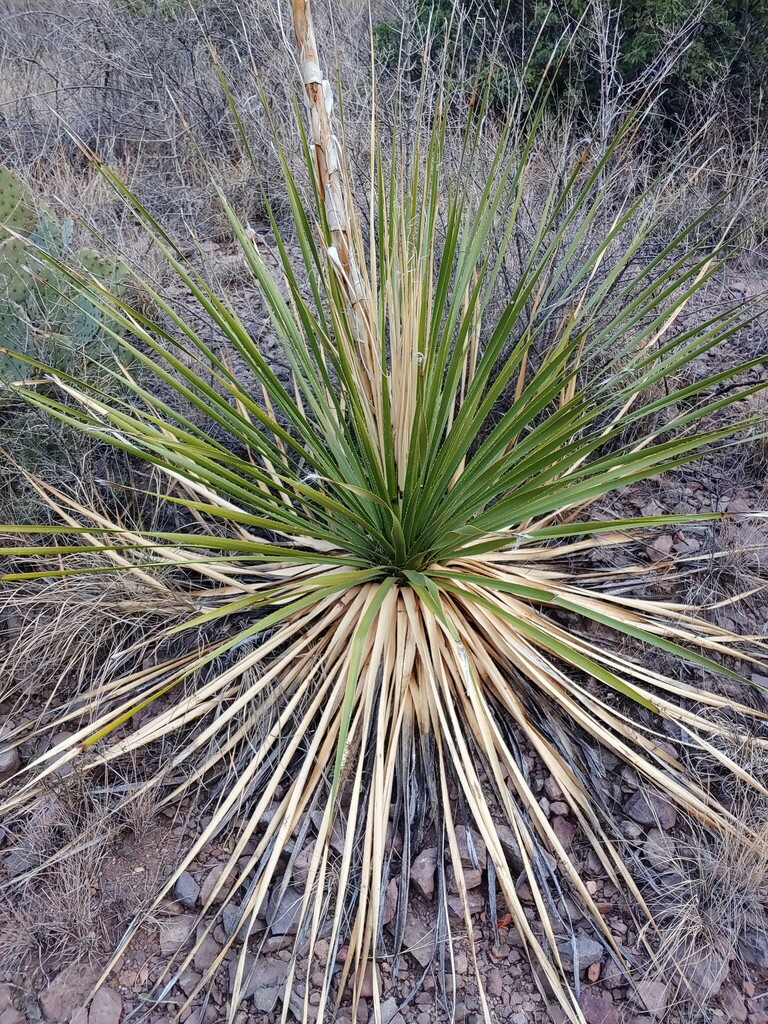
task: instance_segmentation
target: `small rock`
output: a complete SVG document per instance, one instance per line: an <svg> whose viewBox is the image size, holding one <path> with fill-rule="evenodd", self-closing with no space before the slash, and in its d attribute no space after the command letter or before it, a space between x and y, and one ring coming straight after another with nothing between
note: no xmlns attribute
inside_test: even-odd
<svg viewBox="0 0 768 1024"><path fill-rule="evenodd" d="M305 886L308 880L311 862L314 854L314 848L310 845L299 851L293 861L291 879L296 885Z"/></svg>
<svg viewBox="0 0 768 1024"><path fill-rule="evenodd" d="M36 861L32 853L16 849L18 850L12 850L3 858L3 864L6 872L9 878L16 878L32 869L35 865Z"/></svg>
<svg viewBox="0 0 768 1024"><path fill-rule="evenodd" d="M575 942L569 938L558 941L558 948L564 961L572 965L574 964L574 944L575 946L575 955L578 961L578 969L582 970L594 963L601 961L605 955L605 951L603 945L580 929L575 934Z"/></svg>
<svg viewBox="0 0 768 1024"><path fill-rule="evenodd" d="M462 868L462 875L464 886L467 890L477 889L482 883L482 873L481 869ZM459 885L452 869L450 867L447 871L448 891L456 895L460 892Z"/></svg>
<svg viewBox="0 0 768 1024"><path fill-rule="evenodd" d="M236 936L236 942L244 942L257 928L256 922L251 922L250 914L246 915L245 919L241 925L242 908L239 904L227 903L222 910L222 925L228 939Z"/></svg>
<svg viewBox="0 0 768 1024"><path fill-rule="evenodd" d="M666 1011L668 999L668 987L666 983L643 979L635 987L635 999L651 1016L657 1019L662 1019Z"/></svg>
<svg viewBox="0 0 768 1024"><path fill-rule="evenodd" d="M462 865L466 868L485 870L487 854L485 842L478 832L466 826L457 826L456 831L456 838Z"/></svg>
<svg viewBox="0 0 768 1024"><path fill-rule="evenodd" d="M680 965L679 969L688 989L696 1002L703 1003L717 996L729 973L728 961L714 949L698 949L694 951L686 951L682 957L676 957L676 962Z"/></svg>
<svg viewBox="0 0 768 1024"><path fill-rule="evenodd" d="M91 1003L88 1016L88 1024L120 1024L122 1009L122 998L116 990L107 986L103 985L95 994Z"/></svg>
<svg viewBox="0 0 768 1024"><path fill-rule="evenodd" d="M412 955L422 967L426 968L431 962L434 954L435 940L434 930L426 925L417 917L413 913L409 913L406 919L403 935L403 949Z"/></svg>
<svg viewBox="0 0 768 1024"><path fill-rule="evenodd" d="M658 829L653 828L649 832L643 847L644 855L652 867L667 870L673 862L676 852L676 844L674 840Z"/></svg>
<svg viewBox="0 0 768 1024"><path fill-rule="evenodd" d="M398 1013L399 1011L397 1003L394 997L390 997L380 1005L380 1011L382 1024L390 1024Z"/></svg>
<svg viewBox="0 0 768 1024"><path fill-rule="evenodd" d="M738 943L738 952L740 956L747 965L768 968L768 935L764 927L748 925L742 931Z"/></svg>
<svg viewBox="0 0 768 1024"><path fill-rule="evenodd" d="M201 974L194 970L191 966L187 966L178 978L178 985L186 996L190 997L201 980Z"/></svg>
<svg viewBox="0 0 768 1024"><path fill-rule="evenodd" d="M253 999L255 1007L264 1013L271 1013L284 989L289 967L287 962L273 958L263 957L256 958L248 954L245 961L240 992L240 999ZM230 962L229 969L230 991L234 989L240 958L235 956Z"/></svg>
<svg viewBox="0 0 768 1024"><path fill-rule="evenodd" d="M675 552L682 555L689 554L694 554L700 550L701 544L696 538L689 536L682 536L675 546Z"/></svg>
<svg viewBox="0 0 768 1024"><path fill-rule="evenodd" d="M550 810L553 816L568 816L569 810L567 803L560 801L555 801L550 804Z"/></svg>
<svg viewBox="0 0 768 1024"><path fill-rule="evenodd" d="M269 926L272 935L293 935L297 933L301 910L302 898L298 891L292 887L288 886L281 897L279 885L273 889L270 898L267 919Z"/></svg>
<svg viewBox="0 0 768 1024"><path fill-rule="evenodd" d="M374 966L372 963L368 963L365 968L361 984L359 996L363 998L370 998L373 996L374 988Z"/></svg>
<svg viewBox="0 0 768 1024"><path fill-rule="evenodd" d="M0 987L0 1013L1 1013L13 1005L13 987L9 984L2 984Z"/></svg>
<svg viewBox="0 0 768 1024"><path fill-rule="evenodd" d="M748 514L754 511L753 510L748 502L741 498L735 497L737 498L732 498L727 502L726 511L733 513L744 513Z"/></svg>
<svg viewBox="0 0 768 1024"><path fill-rule="evenodd" d="M305 1009L305 994L303 986L294 985L291 990L289 998L289 1007L291 1012L296 1019L304 1024L313 1024L317 1019L317 1006L310 1001L308 1006Z"/></svg>
<svg viewBox="0 0 768 1024"><path fill-rule="evenodd" d="M382 923L386 925L390 924L394 918L397 911L399 892L398 883L397 879L392 879L388 884L385 894L382 918Z"/></svg>
<svg viewBox="0 0 768 1024"><path fill-rule="evenodd" d="M416 890L424 897L429 900L433 899L435 888L435 875L437 860L437 848L430 848L422 851L415 859L411 867L411 881Z"/></svg>
<svg viewBox="0 0 768 1024"><path fill-rule="evenodd" d="M68 1020L76 1009L84 1003L99 979L99 973L84 964L73 964L55 977L39 996L39 1005L45 1020L58 1022Z"/></svg>
<svg viewBox="0 0 768 1024"><path fill-rule="evenodd" d="M677 813L675 807L663 796L655 790L637 790L624 806L624 812L635 821L644 825L654 825L663 829L669 829L673 827L676 821Z"/></svg>
<svg viewBox="0 0 768 1024"><path fill-rule="evenodd" d="M544 781L543 787L546 794L550 800L554 802L562 800L563 794L559 785L553 776L547 776Z"/></svg>
<svg viewBox="0 0 768 1024"><path fill-rule="evenodd" d="M466 905L469 912L470 916L474 916L482 912L485 906L485 902L481 893L477 890L470 890L467 894L467 898ZM457 895L448 895L446 900L449 912L452 917L463 920L465 915L465 910L464 903L461 897Z"/></svg>
<svg viewBox="0 0 768 1024"><path fill-rule="evenodd" d="M160 922L159 941L161 951L164 956L171 956L178 952L188 941L194 928L195 918L191 915L182 915L166 919Z"/></svg>
<svg viewBox="0 0 768 1024"><path fill-rule="evenodd" d="M608 961L606 966L602 973L602 986L609 989L619 989L627 986L627 977L625 972L612 961Z"/></svg>
<svg viewBox="0 0 768 1024"><path fill-rule="evenodd" d="M486 990L489 996L496 998L500 998L503 991L503 978L501 973L497 968L488 973L486 983Z"/></svg>
<svg viewBox="0 0 768 1024"><path fill-rule="evenodd" d="M227 866L223 864L218 864L211 869L206 876L199 891L199 897L203 906L207 906L210 901L213 905L225 903L229 896L229 890L236 879L234 869L224 881L214 897L212 893L224 874Z"/></svg>
<svg viewBox="0 0 768 1024"><path fill-rule="evenodd" d="M524 869L524 864L515 834L510 826L503 824L497 824L495 827L500 843L512 866L513 870L519 873Z"/></svg>
<svg viewBox="0 0 768 1024"><path fill-rule="evenodd" d="M663 534L655 539L646 546L646 551L650 559L654 561L667 558L670 554L674 545L674 540L672 536L668 534Z"/></svg>
<svg viewBox="0 0 768 1024"><path fill-rule="evenodd" d="M729 985L720 993L720 1002L727 1019L735 1024L745 1024L748 1017L748 1012L746 1004L741 994L733 986Z"/></svg>
<svg viewBox="0 0 768 1024"><path fill-rule="evenodd" d="M53 750L76 734L71 731L64 730L54 734L51 741ZM73 772L73 761L69 760L57 767L54 773L55 777L62 779L68 777ZM54 757L53 762L54 764L62 758L67 756L68 751L60 751L58 755Z"/></svg>
<svg viewBox="0 0 768 1024"><path fill-rule="evenodd" d="M624 837L629 840L632 841L636 840L642 836L643 832L642 827L635 822L628 820L620 821L620 829Z"/></svg>
<svg viewBox="0 0 768 1024"><path fill-rule="evenodd" d="M219 954L221 947L209 932L198 944L195 950L193 965L196 971L203 973L210 968Z"/></svg>
<svg viewBox="0 0 768 1024"><path fill-rule="evenodd" d="M562 845L566 852L572 848L576 833L575 825L567 818L559 816L553 819L552 824L553 831Z"/></svg>
<svg viewBox="0 0 768 1024"><path fill-rule="evenodd" d="M185 871L178 878L174 886L174 897L179 902L187 909L191 910L195 908L199 896L201 891L200 887L191 874Z"/></svg>
<svg viewBox="0 0 768 1024"><path fill-rule="evenodd" d="M15 746L0 749L0 781L3 781L16 773L21 767L21 761L18 748Z"/></svg>
<svg viewBox="0 0 768 1024"><path fill-rule="evenodd" d="M619 1024L618 1012L609 996L602 996L590 989L585 989L581 992L579 1003L587 1024Z"/></svg>
<svg viewBox="0 0 768 1024"><path fill-rule="evenodd" d="M643 517L650 517L662 515L667 510L654 499L652 498L650 502L641 508L641 513Z"/></svg>

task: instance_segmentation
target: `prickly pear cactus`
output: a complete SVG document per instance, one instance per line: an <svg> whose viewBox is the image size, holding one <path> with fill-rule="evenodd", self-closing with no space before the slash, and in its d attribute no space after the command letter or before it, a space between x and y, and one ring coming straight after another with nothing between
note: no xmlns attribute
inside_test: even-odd
<svg viewBox="0 0 768 1024"><path fill-rule="evenodd" d="M0 167L0 241L8 237L7 227L24 235L29 235L38 220L32 195L21 180L5 167Z"/></svg>
<svg viewBox="0 0 768 1024"><path fill-rule="evenodd" d="M73 224L69 219L61 223L50 209L36 202L22 181L6 168L0 168L0 346L62 369L72 369L72 362L111 346L111 339L103 329L100 310L62 274L40 259L38 254L42 251L101 283L114 294L120 294L127 276L127 267L119 261L86 249L72 250ZM0 352L0 401L10 393L2 384L25 379L33 372L22 360Z"/></svg>

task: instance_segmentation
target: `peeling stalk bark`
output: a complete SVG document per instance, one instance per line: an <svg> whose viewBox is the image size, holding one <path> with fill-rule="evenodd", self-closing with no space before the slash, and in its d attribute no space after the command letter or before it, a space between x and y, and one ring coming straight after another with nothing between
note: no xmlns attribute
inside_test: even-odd
<svg viewBox="0 0 768 1024"><path fill-rule="evenodd" d="M323 76L320 66L309 0L293 0L293 18L309 120L310 138L314 148L319 184L335 252L328 253L343 280L353 309L364 299L363 285L352 251L350 240L350 220L348 212L341 145L333 130L332 120L333 94L330 82Z"/></svg>

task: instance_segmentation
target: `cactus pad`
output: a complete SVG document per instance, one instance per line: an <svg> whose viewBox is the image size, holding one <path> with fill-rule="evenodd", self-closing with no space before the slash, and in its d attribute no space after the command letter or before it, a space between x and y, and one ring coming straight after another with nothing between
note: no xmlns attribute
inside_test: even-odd
<svg viewBox="0 0 768 1024"><path fill-rule="evenodd" d="M59 221L50 208L36 202L22 181L5 168L0 168L0 345L35 358L46 364L66 369L77 359L93 355L101 347L111 347L114 341L102 329L100 311L65 273L44 259L43 253L100 282L116 295L120 292L128 275L128 267L117 259L103 256L89 249L74 252L71 247L74 226L72 220ZM13 389L2 389L2 383L29 377L29 367L21 360L0 352L0 403L14 394ZM28 242L10 235L2 226L3 222L12 230L27 238Z"/></svg>
<svg viewBox="0 0 768 1024"><path fill-rule="evenodd" d="M32 195L22 181L7 168L0 166L0 239L7 238L9 234L4 230L4 226L23 234L29 234L33 229L37 221L37 213Z"/></svg>

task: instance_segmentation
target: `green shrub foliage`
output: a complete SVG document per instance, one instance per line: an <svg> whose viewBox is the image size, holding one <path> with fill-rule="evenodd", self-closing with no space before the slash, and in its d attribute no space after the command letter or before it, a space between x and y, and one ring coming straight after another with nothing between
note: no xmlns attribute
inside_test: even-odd
<svg viewBox="0 0 768 1024"><path fill-rule="evenodd" d="M622 83L633 82L660 57L666 45L683 29L687 48L662 80L664 92L660 107L670 131L710 95L727 110L744 116L745 123L761 109L763 83L768 72L768 0L715 0L696 16L694 6L677 0L629 0L608 6L603 15L617 49L615 68ZM456 0L416 0L415 24L449 32L460 47L471 37L474 58L489 47L489 39L501 44L493 72L494 90L498 103L503 106L507 95L510 65L535 47L536 53L526 68L530 86L542 72L562 35L582 23L573 46L569 46L552 95L558 101L566 97L582 110L587 120L600 100L601 78L594 37L595 13L584 0L558 0L554 6L535 0ZM381 22L376 30L382 56L397 54L399 38L407 22Z"/></svg>
<svg viewBox="0 0 768 1024"><path fill-rule="evenodd" d="M35 255L35 247L57 260L64 259L84 276L120 292L128 268L111 258L105 258L90 249L72 250L73 223L70 218L60 222L49 208L38 205L24 183L7 168L0 168L0 345L67 371L77 353L87 352L92 356L108 341L97 307L53 264L47 264ZM0 383L29 376L29 367L10 355L0 353Z"/></svg>

